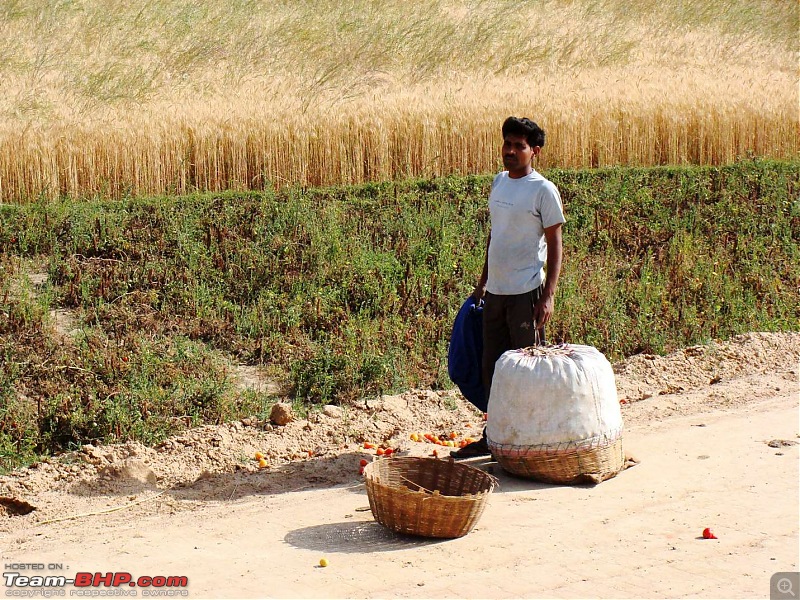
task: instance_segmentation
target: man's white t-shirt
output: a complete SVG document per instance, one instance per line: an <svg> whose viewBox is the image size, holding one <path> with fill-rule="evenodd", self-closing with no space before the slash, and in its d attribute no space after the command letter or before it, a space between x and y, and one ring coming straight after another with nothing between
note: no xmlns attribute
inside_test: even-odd
<svg viewBox="0 0 800 600"><path fill-rule="evenodd" d="M527 176L516 179L510 178L506 170L495 177L489 199L491 223L491 237L488 254L488 277L486 290L492 294L511 295L526 293L540 286L544 280L544 267L547 257L547 246L543 229L565 222L561 197L555 185L534 170Z"/></svg>

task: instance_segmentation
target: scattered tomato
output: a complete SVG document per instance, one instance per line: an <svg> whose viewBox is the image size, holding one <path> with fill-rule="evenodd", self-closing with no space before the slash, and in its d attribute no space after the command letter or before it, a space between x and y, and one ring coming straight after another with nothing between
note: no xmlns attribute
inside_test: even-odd
<svg viewBox="0 0 800 600"><path fill-rule="evenodd" d="M434 449L432 453L432 455L434 458L438 458L438 453L437 449Z"/></svg>
<svg viewBox="0 0 800 600"><path fill-rule="evenodd" d="M359 469L359 474L362 475L364 474L365 467L363 466L362 465Z"/></svg>
<svg viewBox="0 0 800 600"><path fill-rule="evenodd" d="M256 452L254 456L255 460L259 460L265 457L264 456L261 452Z"/></svg>
<svg viewBox="0 0 800 600"><path fill-rule="evenodd" d="M702 537L705 539L718 539L710 528L705 528L702 533Z"/></svg>
<svg viewBox="0 0 800 600"><path fill-rule="evenodd" d="M391 448L387 448L384 452L384 456L391 456L394 452L395 451Z"/></svg>
<svg viewBox="0 0 800 600"><path fill-rule="evenodd" d="M361 459L360 464L361 467L363 467L367 466L368 462L366 459Z"/></svg>
<svg viewBox="0 0 800 600"><path fill-rule="evenodd" d="M261 458L258 460L258 464L259 468L266 468L268 465L267 461L263 458Z"/></svg>
<svg viewBox="0 0 800 600"><path fill-rule="evenodd" d="M380 448L377 448L376 453L379 457L380 456L384 455L385 452L384 449L379 447Z"/></svg>
<svg viewBox="0 0 800 600"><path fill-rule="evenodd" d="M362 446L366 449L372 449L375 447L372 443L368 442L364 442Z"/></svg>
<svg viewBox="0 0 800 600"><path fill-rule="evenodd" d="M319 562L320 567L326 567L328 566L328 562L326 558L321 558Z"/></svg>

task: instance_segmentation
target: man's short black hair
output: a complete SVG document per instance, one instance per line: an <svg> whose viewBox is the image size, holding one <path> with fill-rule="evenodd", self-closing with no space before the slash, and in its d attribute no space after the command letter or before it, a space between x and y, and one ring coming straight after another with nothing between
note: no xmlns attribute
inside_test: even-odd
<svg viewBox="0 0 800 600"><path fill-rule="evenodd" d="M534 122L527 118L509 117L504 122L502 126L502 134L503 138L509 135L520 135L526 137L529 146L533 147L536 146L543 147L545 143L545 131Z"/></svg>

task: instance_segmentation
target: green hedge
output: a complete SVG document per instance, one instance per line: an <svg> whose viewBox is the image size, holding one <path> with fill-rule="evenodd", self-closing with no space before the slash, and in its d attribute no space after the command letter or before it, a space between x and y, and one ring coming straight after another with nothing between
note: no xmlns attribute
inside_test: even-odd
<svg viewBox="0 0 800 600"><path fill-rule="evenodd" d="M224 353L246 363L267 365L293 396L307 404L343 400L411 386L447 387L446 352L452 319L479 275L488 227L487 197L491 176L364 185L358 187L119 201L74 201L0 207L0 320L0 352L5 356L0 368L0 447L48 451L86 440L133 437L148 439L165 435L176 415L194 423L220 420L264 406L264 400L235 393L219 357ZM658 353L751 330L798 330L800 310L800 163L756 160L720 168L692 167L549 171L545 174L560 187L568 218L564 231L565 259L549 339L595 345L613 361L638 352ZM49 308L74 308L84 331L79 343L66 346L50 339L43 328ZM28 261L45 260L50 278L44 294L34 297L20 276Z"/></svg>

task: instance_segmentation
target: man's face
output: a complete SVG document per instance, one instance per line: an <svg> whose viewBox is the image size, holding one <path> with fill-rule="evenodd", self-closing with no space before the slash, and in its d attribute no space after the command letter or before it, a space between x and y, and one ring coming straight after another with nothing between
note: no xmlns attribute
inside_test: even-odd
<svg viewBox="0 0 800 600"><path fill-rule="evenodd" d="M504 142L502 148L502 156L504 167L510 172L520 172L526 170L530 167L533 158L542 149L538 146L531 147L528 143L526 137L522 135L509 134L504 138Z"/></svg>

